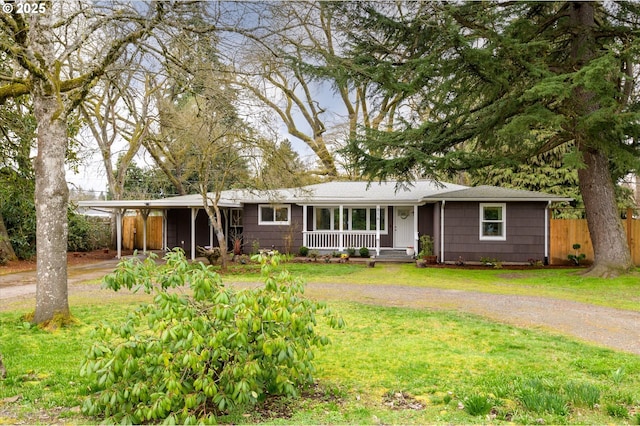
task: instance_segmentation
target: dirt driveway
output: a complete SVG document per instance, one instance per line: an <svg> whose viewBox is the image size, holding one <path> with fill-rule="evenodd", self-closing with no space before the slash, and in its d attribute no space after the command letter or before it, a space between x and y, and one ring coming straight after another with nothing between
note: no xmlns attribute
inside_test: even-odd
<svg viewBox="0 0 640 426"><path fill-rule="evenodd" d="M546 331L566 335L601 346L640 355L640 312L629 311L543 297L499 295L475 292L412 287L397 285L379 286L309 283L305 291L308 296L329 300L352 301L377 305L459 311L475 314L497 321L522 327L542 329ZM29 301L35 299L35 272L22 272L0 276L0 311L6 310L9 303L22 300ZM69 293L87 292L87 286L80 284L86 281L99 279L114 269L118 261L110 260L97 263L69 267ZM106 291L95 288L96 293Z"/></svg>

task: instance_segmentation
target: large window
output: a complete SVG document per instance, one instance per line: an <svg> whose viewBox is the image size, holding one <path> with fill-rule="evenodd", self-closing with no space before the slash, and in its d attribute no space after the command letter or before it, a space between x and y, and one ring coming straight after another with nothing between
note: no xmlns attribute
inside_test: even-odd
<svg viewBox="0 0 640 426"><path fill-rule="evenodd" d="M286 225L290 224L290 205L259 205L259 209L258 213L259 219L259 225Z"/></svg>
<svg viewBox="0 0 640 426"><path fill-rule="evenodd" d="M506 240L506 204L502 203L480 203L480 240L487 240L502 241Z"/></svg>
<svg viewBox="0 0 640 426"><path fill-rule="evenodd" d="M343 207L343 230L364 231L376 231L376 207ZM317 207L314 209L315 221L314 220L315 230L330 230L335 231L340 229L340 207ZM386 232L387 207L380 207L380 228L381 232Z"/></svg>

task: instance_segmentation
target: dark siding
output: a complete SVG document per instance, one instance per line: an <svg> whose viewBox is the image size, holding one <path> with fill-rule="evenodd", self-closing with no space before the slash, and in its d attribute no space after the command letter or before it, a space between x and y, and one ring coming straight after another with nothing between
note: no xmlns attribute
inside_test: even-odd
<svg viewBox="0 0 640 426"><path fill-rule="evenodd" d="M434 204L426 204L428 205L419 206L418 211L418 235L429 235L434 236L434 222L433 224L434 216Z"/></svg>
<svg viewBox="0 0 640 426"><path fill-rule="evenodd" d="M500 261L513 262L526 262L530 259L544 260L544 223L546 203L536 202L520 202L506 203L506 241L481 241L479 237L479 202L447 202L445 206L445 261L455 261L460 257L465 261L480 261L481 257L494 258Z"/></svg>
<svg viewBox="0 0 640 426"><path fill-rule="evenodd" d="M259 245L260 248L267 249L274 248L282 253L286 252L287 238L291 237L292 241L290 250L293 254L297 253L302 243L302 235L303 211L301 206L291 205L291 225L258 225L258 204L246 204L243 210L243 238L244 242L243 251L246 253L250 253L254 245ZM308 220L311 221L312 216L308 216Z"/></svg>
<svg viewBox="0 0 640 426"><path fill-rule="evenodd" d="M190 255L191 243L191 209L172 209L167 211L167 243L169 248L182 247L188 255ZM196 219L196 246L208 246L210 241L209 238L209 224L208 217L204 209L200 209L197 214ZM217 239L214 234L213 244L218 245Z"/></svg>

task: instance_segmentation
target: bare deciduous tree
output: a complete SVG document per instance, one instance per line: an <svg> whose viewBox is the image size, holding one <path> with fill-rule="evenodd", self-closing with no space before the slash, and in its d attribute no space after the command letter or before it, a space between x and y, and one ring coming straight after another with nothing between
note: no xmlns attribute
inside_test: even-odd
<svg viewBox="0 0 640 426"><path fill-rule="evenodd" d="M13 64L12 73L0 74L0 101L30 93L37 122L37 155L35 160L36 184L37 250L37 281L36 306L33 321L39 324L49 322L57 316L63 319L70 315L68 300L66 256L68 227L67 222L68 189L65 178L65 161L68 145L68 116L82 101L96 83L131 44L148 36L165 16L170 5L162 2L146 4L125 2L81 3L60 1L56 2L42 2L37 14L23 15L16 11L0 14L0 49Z"/></svg>

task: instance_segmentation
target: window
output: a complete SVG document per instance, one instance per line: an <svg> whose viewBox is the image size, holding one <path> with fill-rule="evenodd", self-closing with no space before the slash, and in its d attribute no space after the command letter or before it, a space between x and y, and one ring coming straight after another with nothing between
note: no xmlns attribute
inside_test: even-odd
<svg viewBox="0 0 640 426"><path fill-rule="evenodd" d="M359 207L355 208L343 207L343 230L364 231L376 231L376 208ZM340 229L340 207L318 207L314 209L315 221L315 230L331 230L335 231ZM387 229L385 225L386 221L387 207L380 207L380 230L384 232Z"/></svg>
<svg viewBox="0 0 640 426"><path fill-rule="evenodd" d="M290 205L260 205L258 213L259 225L288 225L290 222Z"/></svg>
<svg viewBox="0 0 640 426"><path fill-rule="evenodd" d="M506 240L506 204L502 203L491 204L481 203L480 206L480 232L479 236L480 240L487 240L502 241Z"/></svg>

